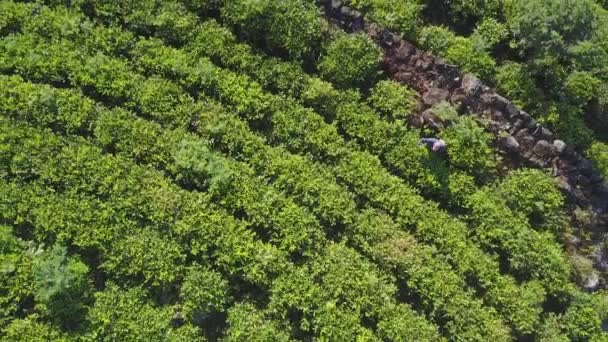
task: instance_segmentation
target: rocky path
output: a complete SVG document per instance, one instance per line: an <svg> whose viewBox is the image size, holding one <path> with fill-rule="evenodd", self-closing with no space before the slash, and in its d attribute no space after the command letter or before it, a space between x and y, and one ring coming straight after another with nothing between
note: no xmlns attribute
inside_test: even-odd
<svg viewBox="0 0 608 342"><path fill-rule="evenodd" d="M344 5L339 0L322 0L321 3L329 20L347 31L355 31L364 30L383 50L383 67L388 76L415 89L422 95L423 110L412 117L411 124L416 127L439 125L430 108L439 101L447 101L454 105L460 105L461 112L466 115L479 115L483 117L486 129L497 136L496 147L510 167L516 168L523 166L549 170L556 179L565 196L576 227L575 209L580 208L592 212L592 217L584 228L594 237L584 243L581 238L570 241L570 245L577 249L584 248L590 250L597 269L608 273L608 252L604 246L608 240L608 185L599 172L593 168L591 161L585 158L557 137L549 130L538 123L527 113L517 108L512 102L498 94L495 90L485 85L473 75L461 73L456 66L448 64L441 59L419 49L415 45L384 29L373 23L367 23L361 13Z"/></svg>

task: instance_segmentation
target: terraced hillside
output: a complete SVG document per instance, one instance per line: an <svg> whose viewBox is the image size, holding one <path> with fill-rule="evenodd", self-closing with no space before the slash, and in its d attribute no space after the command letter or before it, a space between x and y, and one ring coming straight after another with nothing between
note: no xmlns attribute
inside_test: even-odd
<svg viewBox="0 0 608 342"><path fill-rule="evenodd" d="M0 2L0 174L0 304L0 337L6 341L87 340L146 341L285 341L289 340L358 341L529 341L605 341L608 305L601 268L589 258L603 233L601 179L576 151L529 119L522 123L534 127L525 132L515 123L523 114L506 115L516 107L484 86L480 81L420 51L339 2L279 1L84 1ZM418 143L422 136L441 136L448 144L447 156L434 154ZM553 176L545 169L551 165L559 171ZM569 169L559 163L570 159Z"/></svg>

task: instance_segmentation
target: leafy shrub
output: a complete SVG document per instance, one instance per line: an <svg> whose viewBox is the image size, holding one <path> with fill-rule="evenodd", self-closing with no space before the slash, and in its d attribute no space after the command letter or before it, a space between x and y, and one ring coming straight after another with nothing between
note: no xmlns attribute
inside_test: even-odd
<svg viewBox="0 0 608 342"><path fill-rule="evenodd" d="M34 277L34 281L35 297L38 304L42 306L48 315L59 323L65 326L73 326L83 319L83 315L85 311L84 303L89 290L88 272L89 270L87 266L76 258L68 258L66 254L66 248L62 246L56 245L50 250L39 255L34 255L32 270Z"/></svg>
<svg viewBox="0 0 608 342"><path fill-rule="evenodd" d="M562 227L564 218L563 213L564 198L551 177L540 170L530 169L520 169L512 172L504 179L500 186L500 190L510 207L514 210L522 213L527 216L532 226L544 230L555 232L559 231Z"/></svg>
<svg viewBox="0 0 608 342"><path fill-rule="evenodd" d="M434 53L439 55L443 55L447 50L452 43L456 36L455 34L448 29L444 27L438 26L433 26L431 25L423 27L420 33L418 38L418 42L424 49L429 50Z"/></svg>
<svg viewBox="0 0 608 342"><path fill-rule="evenodd" d="M589 156L594 163L597 168L602 172L604 176L608 178L608 144L600 142L594 142L591 146L587 152Z"/></svg>
<svg viewBox="0 0 608 342"><path fill-rule="evenodd" d="M577 70L582 70L592 72L594 75L606 77L606 72L608 69L607 60L608 62L608 49L593 41L581 41L569 48L568 53L572 60L574 69Z"/></svg>
<svg viewBox="0 0 608 342"><path fill-rule="evenodd" d="M508 24L520 47L535 54L549 53L554 56L559 56L564 54L568 46L579 41L585 40L590 38L596 18L595 17L594 5L592 0L515 0L508 3L506 14Z"/></svg>
<svg viewBox="0 0 608 342"><path fill-rule="evenodd" d="M91 309L88 317L91 324L90 338L97 340L104 340L111 339L135 341L145 341L162 340L173 328L171 322L173 311L170 306L158 307L154 306L147 300L145 291L138 287L134 287L124 290L111 283L106 286L105 291L95 292L95 304Z"/></svg>
<svg viewBox="0 0 608 342"><path fill-rule="evenodd" d="M474 74L487 81L493 81L495 70L495 61L490 55L477 48L474 41L470 38L457 36L446 28L438 26L426 26L420 32L418 41L421 46L444 58L449 62L457 65L466 72Z"/></svg>
<svg viewBox="0 0 608 342"><path fill-rule="evenodd" d="M55 326L45 323L39 322L36 315L31 315L23 319L15 319L7 326L2 331L3 339L7 341L21 342L44 341L57 341L64 342L71 341L68 336Z"/></svg>
<svg viewBox="0 0 608 342"><path fill-rule="evenodd" d="M461 206L465 204L466 199L476 191L476 186L474 178L468 174L464 172L453 172L449 174L449 189L451 200L454 203L459 206Z"/></svg>
<svg viewBox="0 0 608 342"><path fill-rule="evenodd" d="M448 101L442 101L432 106L434 107L431 108L433 114L443 121L446 122L450 122L456 120L459 116L457 110Z"/></svg>
<svg viewBox="0 0 608 342"><path fill-rule="evenodd" d="M222 10L222 15L229 23L237 28L239 33L253 41L260 41L264 36L264 44L278 53L285 53L292 59L298 60L315 57L318 52L319 44L322 40L326 28L317 7L310 2L297 0L285 1L262 0L258 1L244 0L231 0L226 2Z"/></svg>
<svg viewBox="0 0 608 342"><path fill-rule="evenodd" d="M593 131L585 124L581 107L570 103L559 102L550 104L548 108L545 116L540 119L551 127L552 127L557 135L563 140L569 144L585 149L589 147L592 144L594 135Z"/></svg>
<svg viewBox="0 0 608 342"><path fill-rule="evenodd" d="M263 342L270 341L274 342L289 341L289 335L282 329L276 321L269 319L259 310L250 303L239 303L230 308L228 315L228 327L226 331L225 341L242 341Z"/></svg>
<svg viewBox="0 0 608 342"><path fill-rule="evenodd" d="M115 243L115 247L106 257L102 267L117 279L127 282L141 278L146 285L164 290L173 282L180 278L183 271L183 264L185 257L183 249L175 240L169 239L154 230L145 229L135 234L127 235Z"/></svg>
<svg viewBox="0 0 608 342"><path fill-rule="evenodd" d="M593 98L597 98L600 86L602 81L593 76L591 73L583 71L575 71L568 76L564 85L567 92L574 103L584 104Z"/></svg>
<svg viewBox="0 0 608 342"><path fill-rule="evenodd" d="M206 267L194 265L187 272L180 291L180 296L183 301L183 308L185 315L197 324L201 323L212 314L225 311L228 305L228 282L218 273Z"/></svg>
<svg viewBox="0 0 608 342"><path fill-rule="evenodd" d="M525 65L513 62L509 62L497 67L496 80L498 91L504 96L510 99L516 105L527 110L532 109L538 102L540 95L536 89L536 85L534 80L531 76Z"/></svg>
<svg viewBox="0 0 608 342"><path fill-rule="evenodd" d="M417 0L371 0L371 2L373 9L369 14L369 19L387 28L397 32L403 36L411 39L415 37L421 21L420 14L422 7Z"/></svg>
<svg viewBox="0 0 608 342"><path fill-rule="evenodd" d="M402 119L411 114L417 108L417 93L408 87L392 80L384 80L377 83L372 90L369 98L368 99L369 104L383 114L394 119Z"/></svg>
<svg viewBox="0 0 608 342"><path fill-rule="evenodd" d="M464 72L472 73L489 82L493 82L495 71L495 61L490 55L477 49L474 43L470 38L456 37L451 43L451 45L442 57L443 57L448 61L461 67Z"/></svg>
<svg viewBox="0 0 608 342"><path fill-rule="evenodd" d="M473 19L482 19L490 17L496 17L501 9L501 0L473 0L447 1L443 0L449 8L449 13L453 22L469 22Z"/></svg>
<svg viewBox="0 0 608 342"><path fill-rule="evenodd" d="M505 40L508 34L508 30L505 24L499 22L493 18L489 18L484 20L476 27L474 32L470 37L474 42L476 48L480 50L491 51L500 43Z"/></svg>
<svg viewBox="0 0 608 342"><path fill-rule="evenodd" d="M608 317L608 301L606 298L606 293L599 292L594 294L580 293L568 309L563 318L563 325L571 341L600 341L605 339L605 333L601 328L603 323Z"/></svg>
<svg viewBox="0 0 608 342"><path fill-rule="evenodd" d="M232 172L221 157L217 156L216 153L211 151L204 141L190 138L184 140L179 144L175 157L175 162L179 170L178 179L183 179L194 183L197 187L202 188L211 187L216 191L222 189L230 179ZM199 179L203 179L202 183Z"/></svg>
<svg viewBox="0 0 608 342"><path fill-rule="evenodd" d="M488 133L471 117L467 116L459 118L456 123L443 131L441 135L446 142L451 165L475 175L479 177L486 176L492 173L496 166L496 162L494 154L490 144L492 140L492 135Z"/></svg>
<svg viewBox="0 0 608 342"><path fill-rule="evenodd" d="M364 34L338 34L326 44L320 63L318 66L321 76L341 88L360 87L373 80L378 70L381 53L380 49Z"/></svg>

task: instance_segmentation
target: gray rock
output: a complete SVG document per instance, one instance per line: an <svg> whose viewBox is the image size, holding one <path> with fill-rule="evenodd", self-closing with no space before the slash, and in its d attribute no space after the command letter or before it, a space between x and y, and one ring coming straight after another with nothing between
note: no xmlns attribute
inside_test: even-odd
<svg viewBox="0 0 608 342"><path fill-rule="evenodd" d="M527 128L523 128L516 133L515 137L519 140L523 139L523 137L529 136L529 132Z"/></svg>
<svg viewBox="0 0 608 342"><path fill-rule="evenodd" d="M433 113L431 109L426 109L421 115L425 124L430 127L440 130L444 127L443 122L442 120Z"/></svg>
<svg viewBox="0 0 608 342"><path fill-rule="evenodd" d="M567 178L568 177L563 176L558 178L557 179L557 187L563 190L568 193L572 191L572 187L570 183Z"/></svg>
<svg viewBox="0 0 608 342"><path fill-rule="evenodd" d="M511 135L508 135L508 136L501 138L500 142L501 146L510 152L516 152L519 150L520 146L516 139Z"/></svg>
<svg viewBox="0 0 608 342"><path fill-rule="evenodd" d="M539 140L536 144L533 149L533 153L538 156L543 158L544 159L551 158L554 154L555 152L552 144L545 140Z"/></svg>
<svg viewBox="0 0 608 342"><path fill-rule="evenodd" d="M582 173L586 175L590 175L593 167L592 162L586 158L580 157L580 158L577 164L577 167L581 172Z"/></svg>
<svg viewBox="0 0 608 342"><path fill-rule="evenodd" d="M433 64L433 62L432 61L425 58L421 58L416 61L416 69L421 72L423 72L429 70Z"/></svg>
<svg viewBox="0 0 608 342"><path fill-rule="evenodd" d="M492 102L496 109L500 111L504 111L510 102L505 98L504 97L497 94L493 94L492 98Z"/></svg>
<svg viewBox="0 0 608 342"><path fill-rule="evenodd" d="M591 175L591 176L590 180L592 184L596 184L602 182L604 179L602 175L598 172L597 171L593 171Z"/></svg>
<svg viewBox="0 0 608 342"><path fill-rule="evenodd" d="M395 53L395 57L400 61L404 62L408 61L409 57L414 54L416 53L415 47L408 43L404 44L402 44L397 50Z"/></svg>
<svg viewBox="0 0 608 342"><path fill-rule="evenodd" d="M422 99L425 104L431 106L440 102L444 101L448 99L450 95L449 91L439 88L431 88L423 95Z"/></svg>
<svg viewBox="0 0 608 342"><path fill-rule="evenodd" d="M526 123L532 119L530 115L527 112L523 111L519 111L519 117Z"/></svg>
<svg viewBox="0 0 608 342"><path fill-rule="evenodd" d="M413 127L418 128L422 128L424 124L424 118L420 115L411 115L409 116L408 117L408 123Z"/></svg>
<svg viewBox="0 0 608 342"><path fill-rule="evenodd" d="M524 121L522 119L518 119L514 122L513 126L518 129L524 127Z"/></svg>
<svg viewBox="0 0 608 342"><path fill-rule="evenodd" d="M352 17L355 10L347 6L344 6L340 8L340 14L344 17Z"/></svg>
<svg viewBox="0 0 608 342"><path fill-rule="evenodd" d="M342 1L340 0L331 0L331 6L332 10L337 11L342 5Z"/></svg>
<svg viewBox="0 0 608 342"><path fill-rule="evenodd" d="M566 148L567 146L565 142L561 140L557 139L553 141L553 145L555 148L557 153L562 154Z"/></svg>
<svg viewBox="0 0 608 342"><path fill-rule="evenodd" d="M475 96L480 92L482 87L482 83L479 79L474 76L469 74L465 74L462 79L461 86L467 96Z"/></svg>
<svg viewBox="0 0 608 342"><path fill-rule="evenodd" d="M544 127L542 127L541 130L541 135L545 140L549 140L553 137L553 133L548 129Z"/></svg>
<svg viewBox="0 0 608 342"><path fill-rule="evenodd" d="M585 279L584 288L589 291L593 291L597 289L600 283L600 278L597 272L594 271Z"/></svg>
<svg viewBox="0 0 608 342"><path fill-rule="evenodd" d="M532 136L528 135L526 135L519 138L518 137L518 141L523 148L528 149L534 147L536 142L535 140ZM533 151L529 151L530 155L532 152Z"/></svg>
<svg viewBox="0 0 608 342"><path fill-rule="evenodd" d="M452 93L450 100L450 102L454 104L457 103L467 103L467 97L462 88L456 88Z"/></svg>
<svg viewBox="0 0 608 342"><path fill-rule="evenodd" d="M519 115L519 111L515 105L511 102L509 101L505 106L505 111L509 118L514 118L518 116Z"/></svg>

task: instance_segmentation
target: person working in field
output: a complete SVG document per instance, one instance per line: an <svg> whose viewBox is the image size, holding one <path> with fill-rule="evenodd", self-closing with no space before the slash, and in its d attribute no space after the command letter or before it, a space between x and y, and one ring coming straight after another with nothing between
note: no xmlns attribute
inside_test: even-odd
<svg viewBox="0 0 608 342"><path fill-rule="evenodd" d="M445 154L446 150L447 150L447 146L445 141L441 139L431 138L421 138L419 142L419 145L426 145L428 149L432 152L440 155Z"/></svg>

